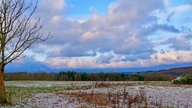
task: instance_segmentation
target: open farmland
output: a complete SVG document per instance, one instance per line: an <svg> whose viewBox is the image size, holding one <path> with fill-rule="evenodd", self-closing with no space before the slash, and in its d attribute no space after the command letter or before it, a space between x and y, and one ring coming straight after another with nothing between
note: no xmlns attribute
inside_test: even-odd
<svg viewBox="0 0 192 108"><path fill-rule="evenodd" d="M145 82L139 81L141 82L135 81L136 82L131 81L123 82L86 82L88 81L83 82L81 81L77 82L63 81L64 82L58 81L7 81L6 83L7 95L10 102L11 106L3 106L10 108L10 107L17 108L23 107L32 108L74 108L84 108L88 107L97 108L116 108L139 107L157 107L184 108L192 108L192 85L174 85L169 82Z"/></svg>

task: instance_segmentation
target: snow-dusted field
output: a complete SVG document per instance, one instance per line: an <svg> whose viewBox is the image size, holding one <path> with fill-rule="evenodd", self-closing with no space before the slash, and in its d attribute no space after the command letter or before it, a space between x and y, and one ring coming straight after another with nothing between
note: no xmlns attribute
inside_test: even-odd
<svg viewBox="0 0 192 108"><path fill-rule="evenodd" d="M94 82L90 82L86 81L85 82L79 81L74 81L76 82L70 81L6 81L5 84L6 86L10 86L25 87L48 87L63 86L86 86L93 85Z"/></svg>
<svg viewBox="0 0 192 108"><path fill-rule="evenodd" d="M189 86L175 86L168 83L170 82L165 82L165 86L163 86L164 82L147 83L143 82L52 82L48 81L44 82L38 81L39 82L31 81L25 82L6 82L6 86L12 86L28 88L33 87L39 87L52 88L60 86L64 87L69 86L67 87L73 86L74 88L80 86L89 86L89 88L82 90L83 89L74 90L76 89L70 90L52 91L48 93L35 93L29 96L23 98L15 107L16 107L39 108L82 108L101 108L99 107L106 108L125 108L129 107L128 102L130 102L130 98L133 98L131 105L133 107L139 107L145 106L152 107L156 106L158 108L159 106L175 108L192 108L192 86L188 85ZM100 99L102 104L98 103ZM140 98L135 98L134 97L138 96ZM142 100L138 99L143 98ZM146 101L145 99L146 96Z"/></svg>

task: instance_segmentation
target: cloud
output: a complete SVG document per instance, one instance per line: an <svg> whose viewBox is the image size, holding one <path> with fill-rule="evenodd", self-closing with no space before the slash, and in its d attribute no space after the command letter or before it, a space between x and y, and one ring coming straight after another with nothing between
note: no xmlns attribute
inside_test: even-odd
<svg viewBox="0 0 192 108"><path fill-rule="evenodd" d="M52 68L55 69L62 69L69 68L67 69L78 68L92 68L94 67L93 63L95 63L95 58L93 57L56 57L52 58L49 58L44 62Z"/></svg>
<svg viewBox="0 0 192 108"><path fill-rule="evenodd" d="M40 0L40 2L38 8L38 13L45 14L51 16L49 15L57 14L63 12L63 10L65 6L66 5L64 0Z"/></svg>
<svg viewBox="0 0 192 108"><path fill-rule="evenodd" d="M67 68L71 69L76 68L80 69L89 68L87 69L96 68L125 68L142 67L157 66L159 65L168 64L185 63L192 62L192 60L190 59L192 56L192 52L188 51L168 51L170 52L161 53L159 52L152 54L150 58L146 59L138 59L134 61L128 61L130 60L125 61L121 60L125 58L125 56L124 55L120 56L116 55L109 55L111 54L106 55L102 55L94 57L82 57L70 58L72 57L64 58L55 58L47 59L46 63L52 67L52 68L63 69Z"/></svg>
<svg viewBox="0 0 192 108"><path fill-rule="evenodd" d="M114 3L109 6L109 13L107 19L108 19L110 24L123 24L127 23L136 25L139 24L139 25L144 24L150 20L155 20L152 18L154 18L153 16L149 16L149 14L155 10L160 9L164 7L163 1L161 0L152 1L154 0L148 0L146 4L145 2L147 1L141 1L137 0L131 1L120 0L116 3Z"/></svg>
<svg viewBox="0 0 192 108"><path fill-rule="evenodd" d="M159 0L160 1L149 1L148 3L144 3L144 6L139 6L142 2L137 0L135 1L129 1L119 0L118 2L114 3L112 3L109 7L109 12L105 16L101 16L95 15L92 17L86 22L83 24L89 27L81 36L81 40L85 43L87 42L89 43L90 41L95 43L100 50L100 51L107 52L111 50L112 50L117 53L127 53L129 49L130 50L140 50L140 46L144 43L149 45L150 47L150 42L145 38L145 34L142 33L147 30L141 26L157 21L156 20L155 16L151 16L150 13L155 10L160 9L163 7L163 2ZM163 26L162 29L166 29L165 27L173 29L174 27L170 28L172 27ZM152 31L147 31L150 32Z"/></svg>
<svg viewBox="0 0 192 108"><path fill-rule="evenodd" d="M101 31L94 28L93 29L89 31L84 33L81 37L82 41L86 41L95 40L99 38L103 38L101 37L105 35L105 33Z"/></svg>
<svg viewBox="0 0 192 108"><path fill-rule="evenodd" d="M171 47L178 51L182 50L187 51L191 51L192 49L191 50L192 44L191 43L192 39L191 35L192 37L192 34L190 33L182 35L180 35L180 36L176 38L172 38L168 40L167 39L167 43L171 43Z"/></svg>
<svg viewBox="0 0 192 108"><path fill-rule="evenodd" d="M166 22L171 22L172 17L175 15L175 12L173 12L168 15L166 20L168 21Z"/></svg>
<svg viewBox="0 0 192 108"><path fill-rule="evenodd" d="M192 7L188 4L184 4L186 5L181 5L170 9L170 12L174 12L178 14L184 13L185 12L191 10Z"/></svg>
<svg viewBox="0 0 192 108"><path fill-rule="evenodd" d="M100 16L94 13L92 17L86 21L82 23L75 21L66 20L63 15L63 19L58 23L57 23L55 27L50 27L56 32L53 40L47 41L47 46L52 45L49 49L54 49L50 53L52 58L56 52L55 57L63 58L68 57L76 57L89 56L86 52L91 51L96 54L96 52L106 53L112 51L118 55L121 54L125 55L130 53L135 54L138 52L149 51L149 53L153 52L151 43L146 37L146 35L151 33L142 34L148 30L142 26L156 21L156 17L149 14L155 10L163 8L163 1L159 0L154 2L153 0L149 0L148 3L141 3L144 5L140 6L141 2L140 0L132 1L128 1L120 0L115 3L111 4L109 7L108 13L104 16ZM101 60L102 59L111 57L106 57L100 56L100 60L96 60L102 62L110 62L105 60ZM56 21L60 19L60 17L53 17ZM162 29L167 26L165 25L157 29ZM53 46L55 46L60 46L57 48ZM151 30L147 32L152 32ZM145 49L142 47L145 46ZM139 53L138 58L140 54Z"/></svg>
<svg viewBox="0 0 192 108"><path fill-rule="evenodd" d="M26 57L19 60L20 61L15 61L11 63L6 66L5 72L50 72L54 70L51 70L51 68L43 62L37 61L36 62L35 58L31 57Z"/></svg>
<svg viewBox="0 0 192 108"><path fill-rule="evenodd" d="M180 61L183 62L189 62L181 55L184 54L188 57L190 57L191 41L190 35L186 35L177 24L173 23L181 13L183 13L191 9L190 5L185 5L173 7L169 7L171 1L165 0L118 0L108 6L108 11L106 14L102 15L97 14L96 8L92 9L93 13L91 17L84 21L72 20L66 18L67 14L65 11L67 4L64 0L41 0L38 8L37 13L42 19L44 26L43 32L52 31L53 38L32 48L31 51L36 54L46 54L45 59L41 60L41 63L53 69L78 68L116 68L143 67L163 64L176 63ZM172 51L165 49L160 45L169 45L174 50ZM154 36L155 42L149 39L150 36ZM167 33L173 33L174 35L169 37ZM158 35L163 39L163 41L158 40ZM165 53L158 53L162 49ZM159 30L162 34L158 34ZM37 61L38 57L36 57L35 61Z"/></svg>
<svg viewBox="0 0 192 108"><path fill-rule="evenodd" d="M152 55L151 57L152 63L153 61L156 65L163 64L168 64L181 63L192 62L192 60L190 59L192 56L192 52L190 51L171 51L167 52L162 54L163 53L157 53Z"/></svg>

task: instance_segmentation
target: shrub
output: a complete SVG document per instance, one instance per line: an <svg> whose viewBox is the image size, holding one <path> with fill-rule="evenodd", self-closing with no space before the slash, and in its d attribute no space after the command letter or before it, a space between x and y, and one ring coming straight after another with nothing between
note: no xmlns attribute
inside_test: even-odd
<svg viewBox="0 0 192 108"><path fill-rule="evenodd" d="M192 74L188 74L180 76L173 80L172 79L172 83L177 84L192 84Z"/></svg>

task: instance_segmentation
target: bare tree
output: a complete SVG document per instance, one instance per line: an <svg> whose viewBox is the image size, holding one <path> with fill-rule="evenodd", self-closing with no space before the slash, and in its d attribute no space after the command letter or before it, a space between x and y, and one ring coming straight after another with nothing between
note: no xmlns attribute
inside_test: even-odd
<svg viewBox="0 0 192 108"><path fill-rule="evenodd" d="M37 42L41 42L47 40L49 36L43 37L41 32L39 31L42 29L42 25L40 23L40 18L36 20L35 21L32 17L34 14L37 7L38 1L30 0L32 1L26 0L0 0L0 104L6 103L6 94L4 82L4 74L5 66L13 61L17 59L33 44Z"/></svg>

